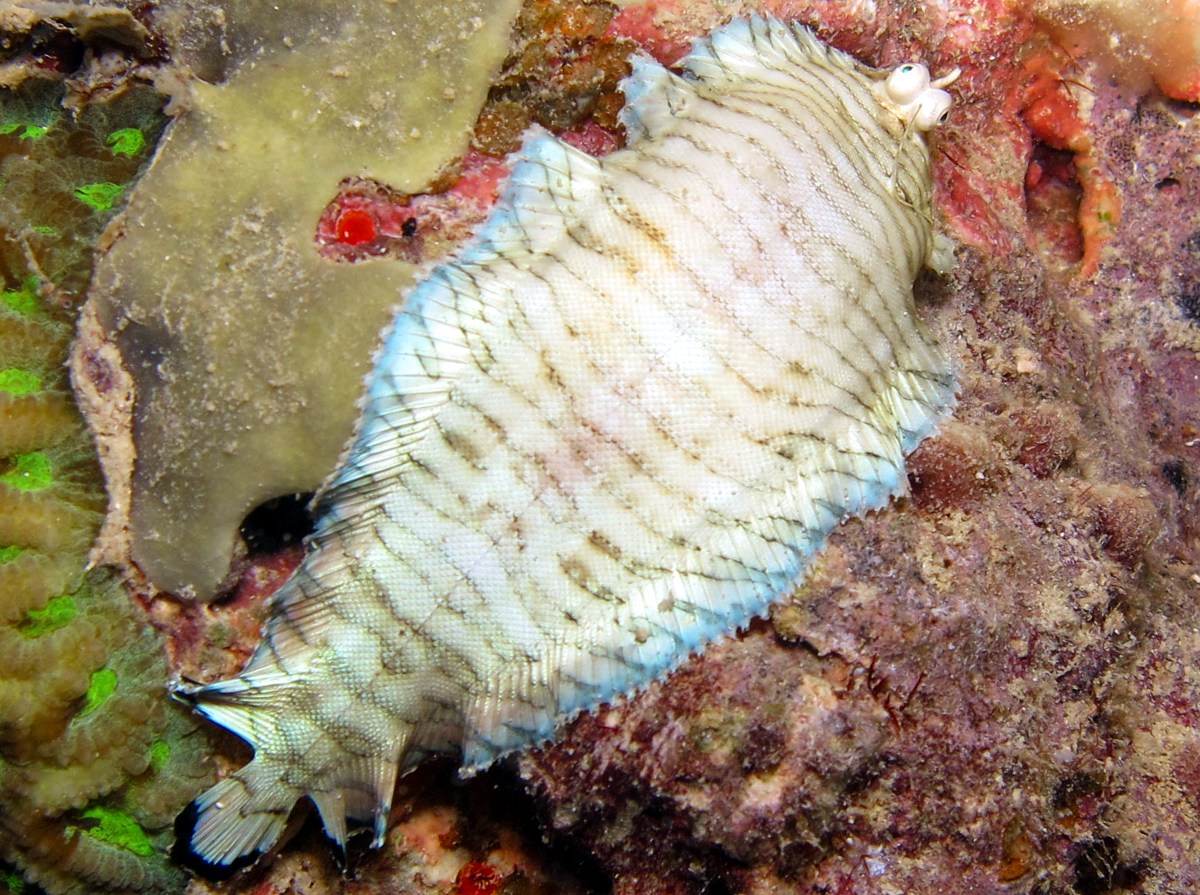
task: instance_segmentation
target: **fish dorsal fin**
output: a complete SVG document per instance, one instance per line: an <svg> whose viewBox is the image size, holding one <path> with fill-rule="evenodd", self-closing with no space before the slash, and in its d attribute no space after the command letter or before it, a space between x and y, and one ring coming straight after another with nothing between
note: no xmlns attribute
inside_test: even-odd
<svg viewBox="0 0 1200 895"><path fill-rule="evenodd" d="M681 116L694 95L694 90L686 81L649 57L636 56L631 59L632 73L621 82L620 88L625 97L625 104L618 116L628 135L630 145L661 135Z"/></svg>
<svg viewBox="0 0 1200 895"><path fill-rule="evenodd" d="M766 71L773 69L785 73L799 66L817 65L851 71L863 68L853 58L819 41L811 31L802 25L785 23L755 15L747 19L739 19L714 31L709 37L698 41L681 65L686 75L715 90L734 88L750 79L761 79Z"/></svg>
<svg viewBox="0 0 1200 895"><path fill-rule="evenodd" d="M441 264L410 294L396 316L375 360L356 434L340 468L326 488L317 495L313 509L319 516L316 540L368 508L375 497L408 462L411 447L423 438L439 408L447 401L454 382L471 355L467 335L480 315L481 302L477 285L457 263Z"/></svg>
<svg viewBox="0 0 1200 895"><path fill-rule="evenodd" d="M574 219L576 208L599 189L601 168L597 159L573 147L540 128L534 128L527 135L492 215L460 257L459 264L480 267L498 259L519 264L544 255L557 243L564 233L564 221Z"/></svg>

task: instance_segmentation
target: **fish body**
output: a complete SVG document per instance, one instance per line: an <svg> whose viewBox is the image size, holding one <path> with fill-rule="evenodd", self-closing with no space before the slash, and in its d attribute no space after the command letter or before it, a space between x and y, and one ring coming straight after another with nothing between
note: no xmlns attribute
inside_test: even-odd
<svg viewBox="0 0 1200 895"><path fill-rule="evenodd" d="M459 256L437 268L407 296L375 362L355 440L315 505L319 519L304 562L274 600L262 643L238 677L177 691L204 714L254 745L255 760L197 799L190 848L211 864L232 864L275 843L297 799L312 798L332 839L343 844L350 821L370 824L381 843L396 779L431 753L460 751L467 771L551 736L564 719L658 679L703 646L742 627L792 590L833 527L843 518L881 506L905 487L904 458L953 406L951 364L915 318L911 282L934 253L929 152L922 133L950 104L919 65L910 79L867 68L797 27L758 17L730 24L697 44L677 75L643 58L623 85L629 147L597 160L542 132L526 139L496 210Z"/></svg>

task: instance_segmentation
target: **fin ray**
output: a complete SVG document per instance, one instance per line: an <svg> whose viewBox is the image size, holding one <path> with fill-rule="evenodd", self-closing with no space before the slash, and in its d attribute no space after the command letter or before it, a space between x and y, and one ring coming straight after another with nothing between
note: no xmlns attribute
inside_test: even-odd
<svg viewBox="0 0 1200 895"><path fill-rule="evenodd" d="M285 785L263 763L256 760L208 790L195 800L196 816L189 838L189 845L193 853L206 863L217 866L227 866L268 851L281 837L298 796L294 789Z"/></svg>

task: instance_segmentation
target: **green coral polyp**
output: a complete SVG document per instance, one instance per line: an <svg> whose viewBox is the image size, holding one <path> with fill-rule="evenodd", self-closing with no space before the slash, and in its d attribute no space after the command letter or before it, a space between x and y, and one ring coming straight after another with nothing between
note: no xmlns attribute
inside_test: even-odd
<svg viewBox="0 0 1200 895"><path fill-rule="evenodd" d="M12 467L0 477L0 483L25 491L35 491L47 488L54 482L53 467L48 457L40 450L14 457Z"/></svg>
<svg viewBox="0 0 1200 895"><path fill-rule="evenodd" d="M26 237L0 240L0 585L0 881L0 893L21 891L63 895L178 895L188 886L184 874L167 859L173 820L188 799L211 782L212 770L201 758L210 747L186 713L161 699L168 672L162 642L111 572L86 568L105 495L90 436L80 423L63 372L78 302L90 277L95 241L113 213L162 126L161 97L142 83L128 83L119 99L86 105L63 117L64 85L32 79L13 91L0 91L0 152L8 148L1 175L0 230ZM20 138L31 123L50 128L44 139Z"/></svg>
<svg viewBox="0 0 1200 895"><path fill-rule="evenodd" d="M81 813L81 821L96 821L94 825L83 827L68 827L65 833L69 836L77 831L94 839L117 846L142 857L149 857L155 853L152 839L135 819L126 813L101 806L94 806Z"/></svg>
<svg viewBox="0 0 1200 895"><path fill-rule="evenodd" d="M38 296L38 281L34 278L30 278L24 282L19 289L0 291L0 299L10 310L23 315L31 315L38 311L40 304Z"/></svg>
<svg viewBox="0 0 1200 895"><path fill-rule="evenodd" d="M126 188L122 185L110 182L98 182L82 185L75 190L75 196L94 210L99 211L110 211Z"/></svg>
<svg viewBox="0 0 1200 895"><path fill-rule="evenodd" d="M35 393L41 390L43 386L41 378L32 372L17 368L7 368L0 370L0 392L6 392L15 396L23 396Z"/></svg>
<svg viewBox="0 0 1200 895"><path fill-rule="evenodd" d="M23 636L32 639L38 638L64 627L76 618L78 606L74 598L67 594L54 598L42 609L29 612L19 625L19 629Z"/></svg>
<svg viewBox="0 0 1200 895"><path fill-rule="evenodd" d="M49 130L49 126L26 122L10 121L0 126L0 135L7 135L16 134L19 139L36 140L45 137Z"/></svg>
<svg viewBox="0 0 1200 895"><path fill-rule="evenodd" d="M112 132L106 140L113 154L131 156L140 152L144 147L146 142L143 133L138 128L123 128Z"/></svg>
<svg viewBox="0 0 1200 895"><path fill-rule="evenodd" d="M27 548L13 545L0 546L0 564L8 563L13 561L27 551Z"/></svg>
<svg viewBox="0 0 1200 895"><path fill-rule="evenodd" d="M110 669L106 667L96 671L91 675L88 688L85 694L85 703L78 716L80 718L88 716L102 706L115 694L118 684L117 675Z"/></svg>
<svg viewBox="0 0 1200 895"><path fill-rule="evenodd" d="M11 871L0 869L0 885L4 886L11 895L24 895L28 888L26 883L20 875Z"/></svg>
<svg viewBox="0 0 1200 895"><path fill-rule="evenodd" d="M155 772L159 772L165 767L171 756L171 747L165 740L156 740L150 747L148 756L150 768Z"/></svg>

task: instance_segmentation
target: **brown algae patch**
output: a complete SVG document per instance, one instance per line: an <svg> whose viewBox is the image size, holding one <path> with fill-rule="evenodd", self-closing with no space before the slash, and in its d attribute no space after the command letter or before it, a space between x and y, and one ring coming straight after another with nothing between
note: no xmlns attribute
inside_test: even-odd
<svg viewBox="0 0 1200 895"><path fill-rule="evenodd" d="M334 464L356 417L355 403L379 333L414 269L402 262L339 264L320 257L313 240L317 221L344 176L369 176L407 193L427 189L465 150L490 82L504 55L516 0L474 0L466 3L353 3L330 17L328 5L306 3L280 14L265 5L244 23L256 39L237 38L238 19L231 20L231 45L245 52L223 84L192 83L190 108L174 121L153 164L131 195L126 213L107 234L112 245L99 264L87 312L92 337L115 344L136 398L107 407L104 384L90 383L92 417L105 421L100 430L120 431L110 417L129 411L132 442L102 448L113 503L105 543L129 526L132 559L160 589L207 600L216 594L226 577L240 522L251 508L272 497L315 489ZM97 367L76 363L76 375L85 378ZM97 357L85 344L77 356Z"/></svg>

